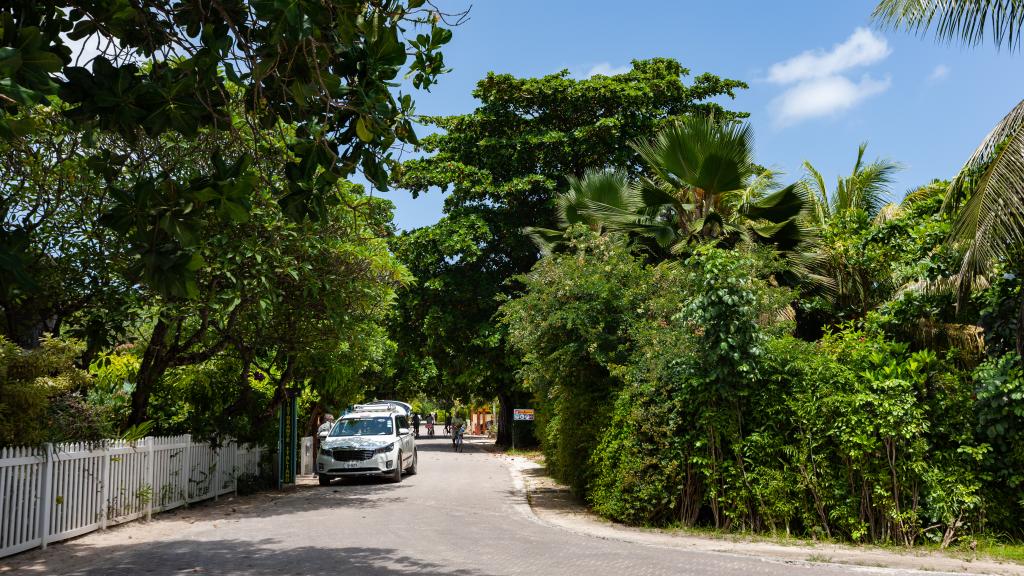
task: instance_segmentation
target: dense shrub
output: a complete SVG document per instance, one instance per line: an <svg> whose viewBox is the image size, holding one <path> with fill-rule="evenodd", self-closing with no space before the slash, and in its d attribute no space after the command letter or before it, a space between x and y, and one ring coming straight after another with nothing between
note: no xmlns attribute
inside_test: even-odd
<svg viewBox="0 0 1024 576"><path fill-rule="evenodd" d="M51 399L67 397L83 387L87 381L87 375L73 365L83 348L79 341L44 337L37 348L25 351L0 335L0 445L32 445L44 442L64 439L60 431L63 421L75 418L76 410L66 416L50 410ZM73 398L60 403L64 405L74 404ZM54 416L62 416L57 421Z"/></svg>
<svg viewBox="0 0 1024 576"><path fill-rule="evenodd" d="M587 485L590 455L608 421L615 393L621 385L609 368L625 362L633 319L653 286L653 269L631 253L627 244L612 237L598 236L583 227L570 232L573 251L544 259L527 275L519 278L528 290L522 297L505 303L499 313L509 329L509 343L524 358L519 376L536 394L540 416L537 429L550 472L581 494Z"/></svg>
<svg viewBox="0 0 1024 576"><path fill-rule="evenodd" d="M977 402L976 406L979 438L992 445L992 450L986 461L987 479L984 491L992 496L988 500L994 504L988 507L987 514L995 528L1024 538L1024 527L1020 524L1024 515L1024 370L1019 356L1012 352L989 360L978 366L974 372Z"/></svg>
<svg viewBox="0 0 1024 576"><path fill-rule="evenodd" d="M978 462L987 447L973 443L970 394L952 366L929 352L911 352L906 345L850 328L813 344L782 336L765 340L757 371L743 391L731 390L734 401L715 400L702 389L700 372L684 368L678 357L685 349L665 347L666 341L652 340L665 354L662 370L652 365L630 372L637 375L619 396L613 421L592 461L598 473L589 493L596 512L633 524L704 523L734 529L796 532L808 535L863 541L889 541L907 545L929 538L948 544L960 530L975 526L981 511L981 481Z"/></svg>

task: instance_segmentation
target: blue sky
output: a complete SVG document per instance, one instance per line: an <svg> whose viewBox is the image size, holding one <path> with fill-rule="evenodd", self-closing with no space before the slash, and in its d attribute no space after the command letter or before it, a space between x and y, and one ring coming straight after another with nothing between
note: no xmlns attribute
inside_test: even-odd
<svg viewBox="0 0 1024 576"><path fill-rule="evenodd" d="M994 124L1024 96L1024 55L986 46L971 48L936 43L933 38L872 28L869 17L875 2L868 0L763 2L759 0L719 0L715 2L580 0L476 0L467 23L454 30L454 37L444 53L451 71L428 93L415 91L418 112L429 115L466 113L477 106L470 94L476 82L490 70L532 78L567 69L580 78L595 71L610 73L628 66L631 59L674 57L695 74L706 72L746 81L751 86L731 103L731 108L750 112L759 163L785 172L784 181L800 178L802 161L810 160L830 181L851 169L859 142L869 141L868 158L886 157L905 164L892 193L898 199L912 186L953 174ZM396 190L381 194L396 204L396 225L403 230L431 224L441 216L442 195L433 192L413 200L406 191ZM468 2L441 0L440 6L467 7Z"/></svg>

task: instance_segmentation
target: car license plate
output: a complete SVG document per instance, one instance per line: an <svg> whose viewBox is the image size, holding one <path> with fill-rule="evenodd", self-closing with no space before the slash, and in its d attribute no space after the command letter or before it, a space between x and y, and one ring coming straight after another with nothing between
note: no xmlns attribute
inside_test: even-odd
<svg viewBox="0 0 1024 576"><path fill-rule="evenodd" d="M343 467L346 468L354 468L358 467L360 463L352 461L353 462L347 462L343 463Z"/></svg>

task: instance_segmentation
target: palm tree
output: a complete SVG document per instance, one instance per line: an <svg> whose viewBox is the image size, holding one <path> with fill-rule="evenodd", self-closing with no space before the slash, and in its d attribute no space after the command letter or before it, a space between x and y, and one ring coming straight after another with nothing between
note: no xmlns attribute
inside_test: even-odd
<svg viewBox="0 0 1024 576"><path fill-rule="evenodd" d="M996 262L1010 258L1011 252L1024 242L1024 101L1020 101L989 133L950 184L944 199L944 210L957 215L950 241L962 251L963 257L959 273L954 280L961 303L973 288L985 285L985 276ZM874 10L874 17L884 25L925 33L934 26L936 37L944 42L958 39L968 45L978 45L989 36L998 48L1005 46L1012 51L1019 48L1024 20L1024 3L1019 0L882 0ZM1020 334L1018 347L1023 348L1024 338Z"/></svg>
<svg viewBox="0 0 1024 576"><path fill-rule="evenodd" d="M752 161L752 133L749 125L721 124L705 117L690 117L662 131L652 141L633 144L651 175L633 184L620 172L591 171L579 179L570 179L570 189L555 200L562 229L582 222L596 230L626 233L639 237L666 252L682 252L693 242L713 240L729 246L742 242L766 244L785 254L798 249L808 240L808 231L802 224L808 201L802 182L777 190L774 172L759 169ZM542 250L550 250L562 235L560 231L532 228L527 231Z"/></svg>
<svg viewBox="0 0 1024 576"><path fill-rule="evenodd" d="M810 190L815 224L824 227L839 211L855 209L864 211L871 218L877 218L888 203L887 200L895 173L902 169L901 164L884 159L878 159L866 165L864 159L867 143L859 145L857 157L851 175L837 178L837 183L832 193L828 192L823 176L810 162L805 161L803 165L807 173L805 181Z"/></svg>
<svg viewBox="0 0 1024 576"><path fill-rule="evenodd" d="M808 160L803 163L806 173L804 180L810 192L811 220L816 228L825 232L839 217L851 212L860 212L876 224L899 211L899 207L887 202L894 174L902 167L897 163L882 158L869 163L865 162L866 142L859 146L852 172L847 176L838 177L834 189L830 192L821 173ZM888 279L879 277L868 268L859 265L856 258L851 258L846 249L832 249L824 239L819 245L816 257L809 268L819 280L815 286L831 303L835 312L853 311L858 315L864 314L889 284Z"/></svg>

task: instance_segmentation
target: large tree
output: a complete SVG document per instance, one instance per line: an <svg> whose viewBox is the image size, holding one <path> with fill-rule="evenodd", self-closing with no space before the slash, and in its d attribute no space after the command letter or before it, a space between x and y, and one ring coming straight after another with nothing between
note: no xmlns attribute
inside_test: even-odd
<svg viewBox="0 0 1024 576"><path fill-rule="evenodd" d="M246 148L245 154L256 159L271 140L287 145L288 159L276 180L266 179L243 163L230 166L201 161L185 183L172 170L147 172L142 180L121 190L122 225L133 213L160 212L169 217L137 231L139 240L151 231L157 240L134 243L146 281L182 296L195 295L196 274L202 266L193 247L208 215L189 202L213 203L232 218L241 219L261 188L274 188L275 201L295 220L324 217L336 201L335 182L359 169L377 188L386 189L394 147L417 142L411 123L413 99L398 92L396 80L404 73L416 88L429 88L445 70L441 49L452 37L448 24L458 24L461 15L445 15L427 0L172 1L168 0L17 0L0 4L0 139L32 156L31 141L47 107L69 120L71 135L106 145L84 147L67 156L59 149L47 159L56 171L67 174L63 162L102 164L106 176L139 169L138 144L168 138L184 142L207 139ZM32 291L38 283L29 268L40 252L32 237L44 212L12 213L6 200L8 190L0 190L0 261L5 269L4 293ZM25 326L26 319L8 319L18 323L19 340L33 346L44 322ZM80 186L46 190L39 198L45 207L50 193L89 199Z"/></svg>
<svg viewBox="0 0 1024 576"><path fill-rule="evenodd" d="M441 132L423 139L422 148L433 155L404 164L397 184L419 195L435 187L447 191L443 218L438 224L402 235L395 240L396 252L420 282L403 297L396 336L402 339L406 353L430 359L437 368L437 380L447 388L498 396L503 409L499 417L499 444L509 444L512 402L517 401L516 360L509 357L502 328L494 317L501 297L516 291L509 279L530 269L540 255L522 228L555 224L553 197L568 186L566 178L593 168L619 168L635 175L645 172L640 156L631 144L688 115L712 116L724 120L746 116L726 109L712 100L746 87L745 83L704 73L685 84L689 71L673 59L634 60L632 70L620 75L573 79L567 71L539 78L518 78L505 74L490 74L479 82L474 94L482 104L470 114L427 119Z"/></svg>

